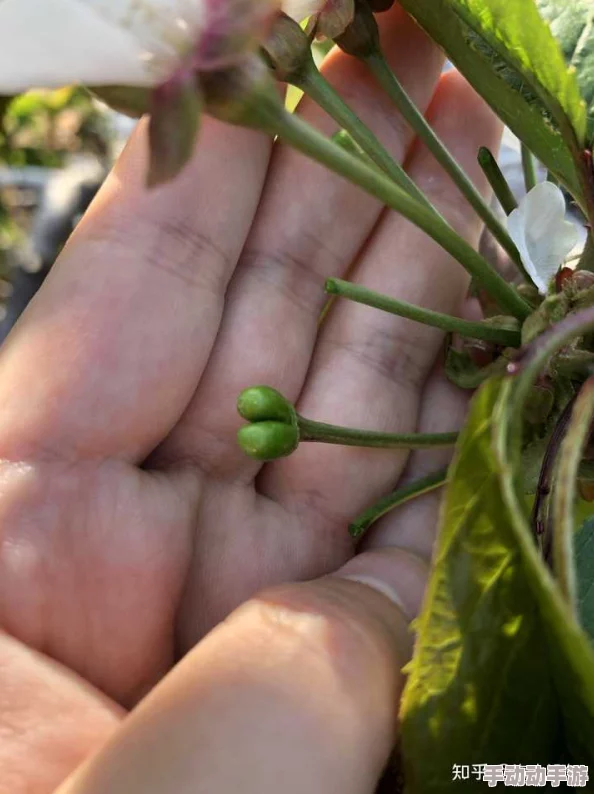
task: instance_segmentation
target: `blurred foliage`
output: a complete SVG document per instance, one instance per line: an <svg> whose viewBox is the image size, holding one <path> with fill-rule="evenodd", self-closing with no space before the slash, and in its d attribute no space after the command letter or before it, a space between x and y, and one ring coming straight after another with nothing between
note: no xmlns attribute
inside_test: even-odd
<svg viewBox="0 0 594 794"><path fill-rule="evenodd" d="M0 105L2 120L0 127L0 162L15 167L32 166L59 167L63 165L66 157L71 153L86 150L103 157L106 153L106 140L109 134L105 116L84 88L68 87L56 91L33 91L4 101L4 106Z"/></svg>
<svg viewBox="0 0 594 794"><path fill-rule="evenodd" d="M102 159L108 154L109 126L104 112L85 89L74 87L68 87L54 91L31 91L15 97L0 97L0 169L33 167L58 168L63 166L71 155L81 152L88 152ZM23 244L28 228L33 202L25 200L19 188L5 185L0 187L0 278L6 278L8 267L8 252Z"/></svg>

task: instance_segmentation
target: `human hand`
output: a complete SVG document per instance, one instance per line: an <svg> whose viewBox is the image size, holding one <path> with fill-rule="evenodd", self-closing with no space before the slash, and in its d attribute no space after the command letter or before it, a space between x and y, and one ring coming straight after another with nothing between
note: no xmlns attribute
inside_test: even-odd
<svg viewBox="0 0 594 794"><path fill-rule="evenodd" d="M253 598L204 641L160 684L89 769L63 790L70 792L232 791L305 791L371 792L394 740L401 667L410 651L407 624L420 606L435 528L438 497L427 497L397 511L377 526L356 557L345 527L351 519L400 480L437 468L443 454L302 445L290 458L263 466L245 457L236 442L236 397L248 385L267 383L281 390L311 419L396 432L453 430L464 414L464 400L434 367L443 341L439 331L343 301L319 327L325 277L340 275L423 306L451 313L459 311L468 286L466 273L419 231L340 178L258 134L206 121L195 159L175 183L153 192L145 192L146 143L143 123L0 356L0 621L7 634L65 666L56 670L35 654L22 666L22 649L6 637L3 646L13 712L29 724L51 726L42 736L11 730L0 754L12 794L49 791L113 730L120 714L79 683L70 670L126 708L132 706L214 627L240 605ZM497 149L500 125L456 72L440 77L442 57L398 7L381 20L394 69L465 168L485 188L475 162L479 145ZM456 229L476 244L481 226L448 177L419 145L358 63L341 54L330 56L325 73L369 124ZM319 110L305 101L301 112L327 133L335 129ZM23 745L36 773L15 767ZM326 577L311 586L285 584ZM48 685L61 697L46 698Z"/></svg>

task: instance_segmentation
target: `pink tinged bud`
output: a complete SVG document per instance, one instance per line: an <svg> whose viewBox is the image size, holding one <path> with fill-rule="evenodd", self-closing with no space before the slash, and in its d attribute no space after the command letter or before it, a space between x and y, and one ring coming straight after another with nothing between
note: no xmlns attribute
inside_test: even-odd
<svg viewBox="0 0 594 794"><path fill-rule="evenodd" d="M178 175L191 157L193 153L199 128L201 111L201 96L197 88L194 73L180 71L164 84L153 91L149 129L150 161L147 183L150 188L169 181Z"/></svg>
<svg viewBox="0 0 594 794"><path fill-rule="evenodd" d="M308 26L308 31L314 33L317 38L334 40L341 36L353 22L355 15L355 0L326 0L322 8L317 14L312 17Z"/></svg>
<svg viewBox="0 0 594 794"><path fill-rule="evenodd" d="M363 59L377 53L380 47L378 26L370 8L366 3L359 0L355 5L354 19L345 29L342 35L335 37L336 42L343 51L352 56Z"/></svg>
<svg viewBox="0 0 594 794"><path fill-rule="evenodd" d="M279 4L279 0L202 0L205 6L205 22L201 37L197 41L191 64L198 71L215 71L234 66L241 62L250 51L254 51L267 36Z"/></svg>
<svg viewBox="0 0 594 794"><path fill-rule="evenodd" d="M292 82L297 80L301 72L309 67L312 63L311 43L309 38L299 24L282 12L276 17L269 36L263 46L263 51L276 78L284 82Z"/></svg>

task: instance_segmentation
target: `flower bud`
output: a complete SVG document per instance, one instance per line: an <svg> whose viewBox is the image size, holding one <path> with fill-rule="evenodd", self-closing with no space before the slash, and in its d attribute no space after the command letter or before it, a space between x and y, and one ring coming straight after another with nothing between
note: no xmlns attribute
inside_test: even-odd
<svg viewBox="0 0 594 794"><path fill-rule="evenodd" d="M238 441L241 447L250 457L263 461L269 461L290 455L297 447L299 443L299 433L298 428L287 423L274 421L262 421L243 426L238 432Z"/></svg>
<svg viewBox="0 0 594 794"><path fill-rule="evenodd" d="M483 340L473 339L463 339L462 352L467 354L475 366L481 369L486 367L493 363L498 353L497 347L492 343Z"/></svg>
<svg viewBox="0 0 594 794"><path fill-rule="evenodd" d="M555 279L555 285L557 293L564 291L568 293L572 297L581 291L588 290L594 287L594 273L586 270L575 270L569 267L563 267L557 273Z"/></svg>
<svg viewBox="0 0 594 794"><path fill-rule="evenodd" d="M313 62L311 50L311 43L309 38L298 23L285 14L280 13L275 20L270 33L262 48L267 60L277 79L283 82L296 82L297 76Z"/></svg>
<svg viewBox="0 0 594 794"><path fill-rule="evenodd" d="M573 271L572 284L576 291L591 289L594 285L594 273L586 270L577 270Z"/></svg>
<svg viewBox="0 0 594 794"><path fill-rule="evenodd" d="M240 416L250 422L275 421L295 426L297 422L296 413L292 404L281 394L276 390L268 386L255 386L244 390L238 398L237 407Z"/></svg>
<svg viewBox="0 0 594 794"><path fill-rule="evenodd" d="M364 59L377 53L380 49L379 31L373 14L367 3L362 0L356 0L354 17L352 21L341 35L334 39L336 43L343 51L351 56Z"/></svg>
<svg viewBox="0 0 594 794"><path fill-rule="evenodd" d="M518 294L534 307L537 307L542 301L542 297L538 290L534 285L526 283L521 283L516 286Z"/></svg>
<svg viewBox="0 0 594 794"><path fill-rule="evenodd" d="M567 314L570 308L570 301L565 291L558 294L550 295L544 299L538 309L526 319L522 327L522 345L529 345L534 339L552 325L562 320Z"/></svg>
<svg viewBox="0 0 594 794"><path fill-rule="evenodd" d="M310 19L307 29L308 33L314 35L319 39L323 39L336 40L346 29L353 21L355 13L355 4L356 0L326 0L322 9Z"/></svg>
<svg viewBox="0 0 594 794"><path fill-rule="evenodd" d="M201 78L201 85L205 99L207 113L225 122L246 126L263 127L269 119L271 108L276 108L280 113L284 109L275 84L268 68L261 58L254 54L235 66L230 68L203 74Z"/></svg>

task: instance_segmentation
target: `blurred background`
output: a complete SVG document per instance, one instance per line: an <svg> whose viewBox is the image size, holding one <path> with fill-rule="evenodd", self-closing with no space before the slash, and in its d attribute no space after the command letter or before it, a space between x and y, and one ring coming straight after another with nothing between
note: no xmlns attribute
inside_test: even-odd
<svg viewBox="0 0 594 794"><path fill-rule="evenodd" d="M112 111L81 88L68 87L55 91L34 91L11 99L0 97L0 344L40 285L75 226L95 194L125 142L135 122Z"/></svg>

